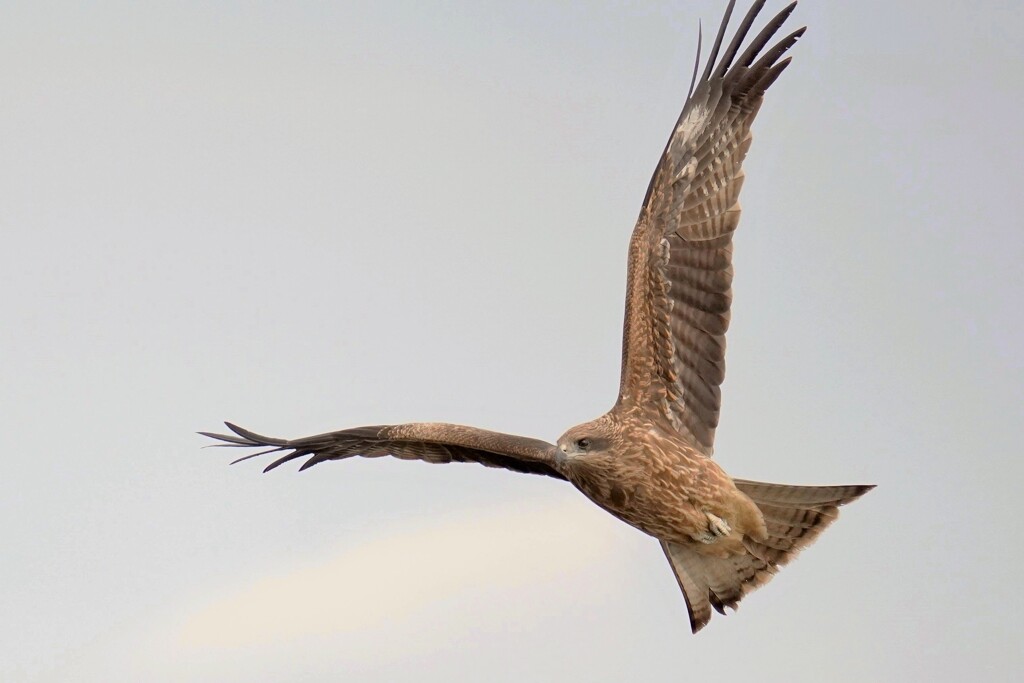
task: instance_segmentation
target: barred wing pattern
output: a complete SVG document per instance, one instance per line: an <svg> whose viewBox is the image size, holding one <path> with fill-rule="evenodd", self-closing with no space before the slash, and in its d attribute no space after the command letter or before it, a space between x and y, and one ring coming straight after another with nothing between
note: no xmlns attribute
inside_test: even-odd
<svg viewBox="0 0 1024 683"><path fill-rule="evenodd" d="M299 470L304 470L323 461L343 459L356 456L365 457L390 456L406 460L420 460L431 463L472 462L523 473L540 474L559 479L566 479L555 467L556 449L554 445L540 440L445 423L414 423L395 425L360 427L291 440L263 436L229 423L224 423L234 434L199 433L222 442L219 446L246 448L260 447L267 449L241 457L233 463L269 453L286 453L266 466L265 473L288 461L309 456Z"/></svg>
<svg viewBox="0 0 1024 683"><path fill-rule="evenodd" d="M741 166L751 142L750 128L767 89L788 65L790 58L779 60L806 29L795 30L757 58L796 6L794 2L773 18L738 57L739 49L765 1L759 0L750 10L716 65L734 3L730 2L701 78L691 92L655 171L630 244L622 375L617 409L639 408L665 419L701 451L711 456L720 408L720 386L724 378L725 335L730 321L732 270L732 237L740 217L738 198L744 177Z"/></svg>

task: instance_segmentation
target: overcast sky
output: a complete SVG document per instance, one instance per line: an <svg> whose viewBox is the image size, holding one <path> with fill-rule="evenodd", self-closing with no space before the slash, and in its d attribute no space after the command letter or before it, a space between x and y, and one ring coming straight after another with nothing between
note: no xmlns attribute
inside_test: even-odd
<svg viewBox="0 0 1024 683"><path fill-rule="evenodd" d="M712 33L726 2L455 3L15 2L0 5L0 444L5 459L0 485L0 679L7 681L324 681L725 680L806 681L1011 680L1020 673L1024 377L1024 195L1021 191L1024 11L1017 2L803 2L790 23L810 27L755 123L736 249L735 302L716 458L734 476L790 483L876 483L880 485L769 585L694 638L674 578L656 542L602 512L563 482L471 466L359 460L262 475L257 461L236 465L194 433L230 420L274 436L297 436L351 426L418 420L459 422L548 439L609 409L617 387L626 246L647 182L687 90L699 21Z"/></svg>

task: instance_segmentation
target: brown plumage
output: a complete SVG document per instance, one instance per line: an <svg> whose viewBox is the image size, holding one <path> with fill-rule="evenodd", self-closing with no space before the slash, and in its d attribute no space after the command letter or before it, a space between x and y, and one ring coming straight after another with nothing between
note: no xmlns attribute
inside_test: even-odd
<svg viewBox="0 0 1024 683"><path fill-rule="evenodd" d="M240 460L275 452L284 453L264 470L307 456L301 470L326 460L387 455L436 463L468 462L568 480L588 498L623 521L660 540L684 594L694 633L709 621L712 607L721 612L764 583L838 516L838 507L863 495L871 486L802 487L733 480L711 458L720 405L720 386L724 377L725 335L729 324L732 274L732 238L740 217L738 198L743 181L742 163L751 145L750 128L767 90L790 62L782 57L804 31L803 27L776 41L775 34L793 11L795 2L771 19L740 54L740 49L765 1L756 0L727 46L722 46L735 1L731 1L699 80L696 65L691 91L656 168L630 241L620 387L615 407L601 417L568 430L555 444L458 425L422 423L355 428L293 440L264 437L228 423L233 435L202 433L234 447L267 447Z"/></svg>

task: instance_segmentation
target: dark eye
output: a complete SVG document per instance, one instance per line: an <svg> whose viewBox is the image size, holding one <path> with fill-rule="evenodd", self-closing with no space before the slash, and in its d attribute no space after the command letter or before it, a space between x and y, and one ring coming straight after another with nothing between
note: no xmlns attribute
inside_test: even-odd
<svg viewBox="0 0 1024 683"><path fill-rule="evenodd" d="M588 438L582 438L577 441L577 447L581 450L585 450L589 449L591 443Z"/></svg>

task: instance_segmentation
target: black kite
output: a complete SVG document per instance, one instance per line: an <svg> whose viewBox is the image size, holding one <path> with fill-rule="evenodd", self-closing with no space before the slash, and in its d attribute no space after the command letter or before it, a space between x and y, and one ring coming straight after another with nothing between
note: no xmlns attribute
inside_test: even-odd
<svg viewBox="0 0 1024 683"><path fill-rule="evenodd" d="M709 622L712 607L722 613L766 581L837 518L837 508L873 488L865 485L812 487L780 485L733 479L711 458L720 405L720 386L724 377L725 336L730 320L733 234L740 218L738 198L744 177L741 165L752 141L750 129L765 92L791 62L782 56L805 31L802 27L768 46L796 5L795 1L770 20L742 52L740 48L765 1L756 0L731 41L722 44L735 1L731 1L699 80L699 51L688 98L656 168L630 241L621 376L617 401L609 413L569 430L554 443L451 424L425 423L362 427L292 440L264 437L228 423L234 435L204 434L237 447L269 447L239 460L273 452L286 453L265 468L308 456L301 470L326 460L386 455L435 463L470 462L567 480L601 508L660 541L684 593L694 633Z"/></svg>

